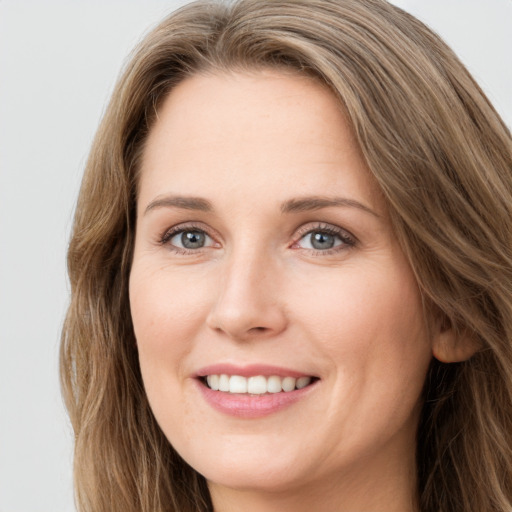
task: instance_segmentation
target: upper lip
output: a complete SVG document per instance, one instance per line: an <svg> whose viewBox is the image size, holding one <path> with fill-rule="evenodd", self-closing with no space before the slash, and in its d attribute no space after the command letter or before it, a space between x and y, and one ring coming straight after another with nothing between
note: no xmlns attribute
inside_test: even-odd
<svg viewBox="0 0 512 512"><path fill-rule="evenodd" d="M236 375L245 377L258 376L263 376L268 377L273 376L286 377L288 376L297 378L306 376L311 377L315 376L309 373L292 369L278 366L263 364L236 365L228 363L218 363L203 367L196 372L196 377L205 377L209 375L219 375L223 374L230 375Z"/></svg>

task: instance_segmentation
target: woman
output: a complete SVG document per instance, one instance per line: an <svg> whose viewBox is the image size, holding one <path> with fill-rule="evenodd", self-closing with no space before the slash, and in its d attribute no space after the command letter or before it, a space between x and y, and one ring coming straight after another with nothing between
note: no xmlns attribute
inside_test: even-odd
<svg viewBox="0 0 512 512"><path fill-rule="evenodd" d="M76 434L75 465L77 497L81 510L194 511L202 510L509 511L512 505L512 147L510 133L471 77L450 50L420 22L384 1L335 0L281 1L242 0L230 5L202 2L189 5L162 22L139 46L118 84L97 135L82 184L68 260L73 295L63 334L61 365L64 391Z"/></svg>

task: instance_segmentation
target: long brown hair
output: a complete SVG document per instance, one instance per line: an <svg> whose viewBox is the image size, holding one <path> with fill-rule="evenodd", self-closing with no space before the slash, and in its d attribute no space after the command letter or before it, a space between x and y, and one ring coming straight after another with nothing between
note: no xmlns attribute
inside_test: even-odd
<svg viewBox="0 0 512 512"><path fill-rule="evenodd" d="M426 382L417 453L419 500L421 512L511 511L512 507L512 143L510 133L473 79L454 54L437 36L413 17L382 0L241 0L233 2L196 2L175 12L154 29L136 50L117 85L91 149L77 205L68 259L72 298L62 334L61 373L63 391L75 433L75 482L80 512L192 512L212 510L205 480L177 455L156 424L143 389L130 313L127 288L133 244L138 164L145 140L163 97L186 76L208 70L283 68L314 76L333 91L349 119L364 156L387 201L394 228L416 276L429 318L442 318L444 323L478 343L481 349L469 361L447 364L433 360Z"/></svg>

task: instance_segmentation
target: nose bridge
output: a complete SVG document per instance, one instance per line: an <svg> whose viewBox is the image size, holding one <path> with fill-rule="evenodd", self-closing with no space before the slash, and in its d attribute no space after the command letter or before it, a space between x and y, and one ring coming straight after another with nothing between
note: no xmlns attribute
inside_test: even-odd
<svg viewBox="0 0 512 512"><path fill-rule="evenodd" d="M277 334L284 328L286 321L283 308L276 291L276 287L279 280L276 260L263 244L245 243L241 242L235 245L224 260L219 279L219 288L216 295L216 300L212 307L208 320L209 326L218 331L222 331L231 338L244 339L256 335L269 334Z"/></svg>

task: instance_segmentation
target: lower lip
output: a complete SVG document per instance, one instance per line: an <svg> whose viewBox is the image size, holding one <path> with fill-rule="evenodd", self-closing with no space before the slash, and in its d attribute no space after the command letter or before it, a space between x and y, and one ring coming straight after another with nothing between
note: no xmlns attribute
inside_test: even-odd
<svg viewBox="0 0 512 512"><path fill-rule="evenodd" d="M302 389L289 392L283 392L271 394L256 395L242 394L234 394L226 392L215 391L204 385L201 381L197 380L197 384L206 402L216 410L220 412L231 416L243 418L258 418L270 415L282 410L289 406L306 397L316 386L319 381L316 381Z"/></svg>

